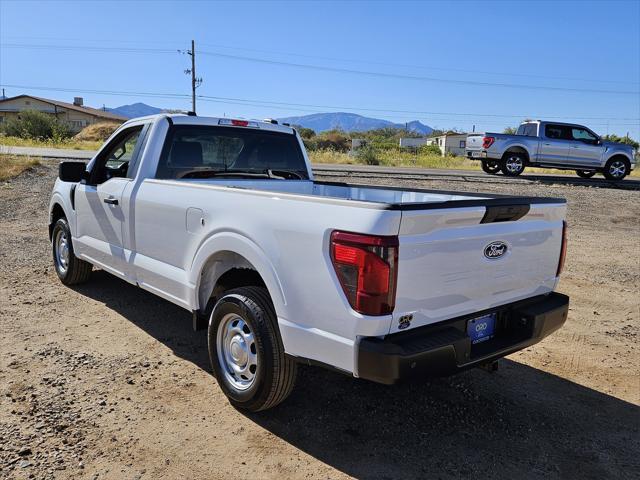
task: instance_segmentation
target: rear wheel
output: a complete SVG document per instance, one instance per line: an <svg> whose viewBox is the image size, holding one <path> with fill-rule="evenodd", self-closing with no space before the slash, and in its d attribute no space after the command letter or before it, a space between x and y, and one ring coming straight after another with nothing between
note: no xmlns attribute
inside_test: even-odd
<svg viewBox="0 0 640 480"><path fill-rule="evenodd" d="M297 373L297 365L294 359L286 355L279 333L276 314L267 290L260 287L242 287L228 291L216 304L211 315L208 334L208 342L210 361L219 385L234 407L256 412L273 407L285 400L292 391Z"/></svg>
<svg viewBox="0 0 640 480"><path fill-rule="evenodd" d="M93 266L89 263L79 259L74 254L70 231L66 218L59 218L55 224L52 233L52 248L53 260L56 272L60 280L66 285L70 285L79 284L85 282L89 279Z"/></svg>
<svg viewBox="0 0 640 480"><path fill-rule="evenodd" d="M630 165L627 159L619 157L614 157L606 163L603 173L606 179L614 181L618 181L623 179L628 174L630 169Z"/></svg>
<svg viewBox="0 0 640 480"><path fill-rule="evenodd" d="M520 175L524 171L525 167L526 160L523 154L515 152L511 153L507 153L503 158L501 164L501 170L504 175L514 177Z"/></svg>
<svg viewBox="0 0 640 480"><path fill-rule="evenodd" d="M594 176L596 172L594 171L580 170L576 170L576 173L579 177L587 179L592 177Z"/></svg>
<svg viewBox="0 0 640 480"><path fill-rule="evenodd" d="M501 168L500 163L496 160L482 160L481 163L482 170L486 173L491 174L498 174Z"/></svg>

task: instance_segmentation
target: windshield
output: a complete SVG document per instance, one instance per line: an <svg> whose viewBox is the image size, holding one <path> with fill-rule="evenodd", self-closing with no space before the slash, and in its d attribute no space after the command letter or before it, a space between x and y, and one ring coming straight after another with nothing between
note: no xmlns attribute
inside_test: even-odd
<svg viewBox="0 0 640 480"><path fill-rule="evenodd" d="M170 128L157 169L156 179L200 178L220 172L235 173L260 174L275 171L293 172L292 178L308 179L307 168L301 148L295 134L268 131L252 128L209 126L189 125L176 125Z"/></svg>

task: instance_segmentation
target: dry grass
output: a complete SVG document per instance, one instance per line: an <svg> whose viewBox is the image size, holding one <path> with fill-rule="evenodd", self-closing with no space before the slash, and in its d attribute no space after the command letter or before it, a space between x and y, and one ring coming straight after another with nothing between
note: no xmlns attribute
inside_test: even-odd
<svg viewBox="0 0 640 480"><path fill-rule="evenodd" d="M9 155L0 155L0 181L4 181L13 177L17 176L25 171L31 170L34 167L40 165L39 160L28 157Z"/></svg>
<svg viewBox="0 0 640 480"><path fill-rule="evenodd" d="M0 145L9 146L34 147L53 148L83 150L95 150L99 149L103 142L101 141L93 141L77 140L73 138L65 140L56 141L50 140L26 139L22 138L0 135Z"/></svg>
<svg viewBox="0 0 640 480"><path fill-rule="evenodd" d="M86 127L74 137L74 141L81 141L98 142L103 143L121 124L110 122L103 122L101 123L97 123Z"/></svg>
<svg viewBox="0 0 640 480"><path fill-rule="evenodd" d="M448 156L444 157L432 154L415 154L394 150L384 150L377 152L378 165L387 166L409 167L439 169L480 170L480 162L461 157ZM356 156L352 156L344 153L328 150L322 150L318 151L308 151L309 157L312 163L329 164L363 164ZM527 167L525 172L532 173L549 173L561 175L576 175L574 170L562 170L542 168ZM631 176L636 177L640 177L640 168L632 171Z"/></svg>

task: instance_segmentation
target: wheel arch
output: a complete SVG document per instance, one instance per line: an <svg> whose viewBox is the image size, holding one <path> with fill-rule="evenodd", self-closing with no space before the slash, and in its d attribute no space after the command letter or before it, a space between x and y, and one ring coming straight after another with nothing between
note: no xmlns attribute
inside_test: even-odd
<svg viewBox="0 0 640 480"><path fill-rule="evenodd" d="M53 227L56 222L61 218L67 218L66 213L62 204L58 199L54 199L51 204L49 214L49 240L52 240Z"/></svg>
<svg viewBox="0 0 640 480"><path fill-rule="evenodd" d="M286 308L286 300L280 280L271 262L261 249L251 240L236 233L216 234L204 242L196 253L190 274L190 283L195 285L193 302L194 310L205 311L211 298L228 289L243 286L264 286L268 291L277 313L280 314Z"/></svg>
<svg viewBox="0 0 640 480"><path fill-rule="evenodd" d="M512 153L518 153L523 154L525 158L525 162L528 164L530 161L530 156L528 151L524 146L518 145L510 145L503 154L502 159L505 159L506 156Z"/></svg>

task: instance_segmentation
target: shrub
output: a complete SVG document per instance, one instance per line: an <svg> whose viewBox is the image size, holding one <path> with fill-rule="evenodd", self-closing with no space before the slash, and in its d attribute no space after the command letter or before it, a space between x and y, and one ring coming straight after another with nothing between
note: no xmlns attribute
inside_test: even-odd
<svg viewBox="0 0 640 480"><path fill-rule="evenodd" d="M323 150L328 149L340 152L346 152L350 150L351 142L350 138L343 132L337 131L328 131L316 136L311 139L315 144L315 148Z"/></svg>
<svg viewBox="0 0 640 480"><path fill-rule="evenodd" d="M8 136L12 136L29 139L51 139L58 141L67 138L71 136L71 131L68 125L51 115L45 113L32 110L28 110L20 113L20 117L11 118L2 124L1 128L3 133Z"/></svg>
<svg viewBox="0 0 640 480"><path fill-rule="evenodd" d="M437 145L434 144L430 145L424 145L420 147L420 152L421 154L442 155L440 148Z"/></svg>
<svg viewBox="0 0 640 480"><path fill-rule="evenodd" d="M356 157L358 161L367 165L379 165L380 161L378 157L374 148L368 145L365 145L356 150Z"/></svg>

